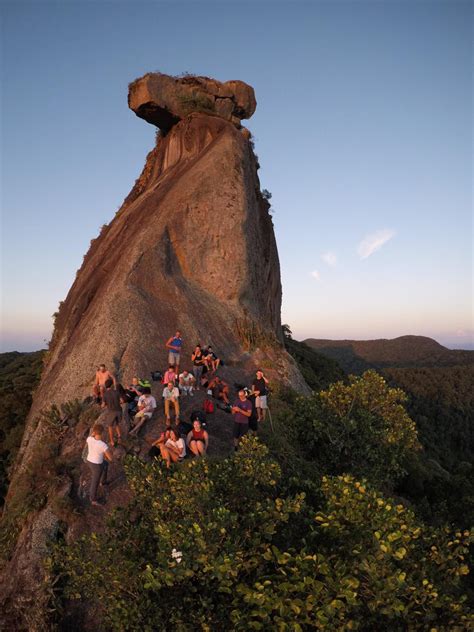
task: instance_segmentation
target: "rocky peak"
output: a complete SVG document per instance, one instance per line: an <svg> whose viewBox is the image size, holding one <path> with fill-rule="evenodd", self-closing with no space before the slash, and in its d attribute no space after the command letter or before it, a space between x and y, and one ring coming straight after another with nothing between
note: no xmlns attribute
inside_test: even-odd
<svg viewBox="0 0 474 632"><path fill-rule="evenodd" d="M161 129L165 134L174 125L195 111L225 119L240 128L240 120L250 118L256 110L256 103L255 94L252 87L242 81L232 80L223 83L207 77L188 75L181 77L174 77L158 73L148 73L132 82L129 86L128 104L135 114Z"/></svg>

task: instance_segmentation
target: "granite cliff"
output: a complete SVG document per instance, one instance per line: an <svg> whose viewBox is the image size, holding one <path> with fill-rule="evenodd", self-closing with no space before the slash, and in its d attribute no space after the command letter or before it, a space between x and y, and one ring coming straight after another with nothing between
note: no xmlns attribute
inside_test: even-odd
<svg viewBox="0 0 474 632"><path fill-rule="evenodd" d="M289 384L302 393L309 390L291 357L287 354L282 343L280 312L282 295L277 247L268 202L262 197L250 132L240 122L254 113L256 104L253 88L240 81L220 82L204 77L171 77L154 72L134 81L129 88L129 107L140 117L159 128L156 144L146 159L144 169L113 220L94 239L65 301L60 305L41 380L33 400L6 505L6 518L21 477L27 471L48 429L41 411L89 396L97 363L104 362L126 384L133 375L149 376L151 370L164 369L167 355L163 342L179 328L183 334L184 357L188 358L196 342L211 343L225 362L224 375L229 381L250 379L258 365L263 365L272 382ZM35 600L35 587L42 579L42 558L47 550L46 542L59 526L53 499L68 497L78 482L63 475L47 493L46 505L27 519L6 569L2 589L5 602L16 609ZM82 427L67 432L55 451L64 460L78 457L86 428ZM30 621L17 629L42 629L41 617ZM68 515L68 538L74 538L74 516Z"/></svg>

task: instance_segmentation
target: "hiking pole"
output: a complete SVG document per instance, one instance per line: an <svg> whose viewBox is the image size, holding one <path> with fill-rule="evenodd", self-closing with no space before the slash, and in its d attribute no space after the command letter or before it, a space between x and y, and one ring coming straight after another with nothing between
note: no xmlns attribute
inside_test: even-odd
<svg viewBox="0 0 474 632"><path fill-rule="evenodd" d="M267 409L269 416L271 428L273 433L274 433L274 428L272 419L271 412L268 406Z"/></svg>

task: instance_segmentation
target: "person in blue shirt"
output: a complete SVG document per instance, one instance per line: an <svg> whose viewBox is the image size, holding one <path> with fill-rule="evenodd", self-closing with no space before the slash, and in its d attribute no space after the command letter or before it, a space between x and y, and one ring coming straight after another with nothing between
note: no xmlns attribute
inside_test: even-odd
<svg viewBox="0 0 474 632"><path fill-rule="evenodd" d="M182 349L183 343L181 336L181 331L177 330L174 336L170 337L166 343L165 347L169 350L168 357L168 364L174 366L176 370L176 374L179 375L180 355Z"/></svg>

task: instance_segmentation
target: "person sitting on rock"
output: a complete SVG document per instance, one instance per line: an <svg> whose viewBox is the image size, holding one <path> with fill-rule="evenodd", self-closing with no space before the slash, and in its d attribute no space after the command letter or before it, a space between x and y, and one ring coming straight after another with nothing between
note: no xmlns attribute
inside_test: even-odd
<svg viewBox="0 0 474 632"><path fill-rule="evenodd" d="M152 442L148 455L151 457L157 457L161 455L160 445L165 444L170 437L171 427L167 427L160 435L159 438Z"/></svg>
<svg viewBox="0 0 474 632"><path fill-rule="evenodd" d="M86 461L91 474L90 491L89 493L91 504L95 506L102 506L97 501L97 491L99 482L103 485L107 485L107 462L113 461L113 456L109 447L103 440L104 427L100 424L95 424L92 429L91 434L86 440L87 450L87 454Z"/></svg>
<svg viewBox="0 0 474 632"><path fill-rule="evenodd" d="M193 396L193 389L196 381L193 375L186 370L184 370L179 376L179 388L182 394Z"/></svg>
<svg viewBox="0 0 474 632"><path fill-rule="evenodd" d="M181 437L177 428L173 428L168 431L169 435L165 442L159 445L162 457L166 462L168 469L172 462L175 463L184 459L186 452L186 447L184 439Z"/></svg>
<svg viewBox="0 0 474 632"><path fill-rule="evenodd" d="M226 382L222 380L217 376L216 376L209 382L208 387L212 392L212 396L217 399L222 399L226 405L230 403L228 395L229 395L229 386Z"/></svg>
<svg viewBox="0 0 474 632"><path fill-rule="evenodd" d="M267 401L268 387L269 381L264 375L262 370L258 369L256 373L256 378L252 386L252 393L256 395L256 399L255 404L257 409L258 419L259 422L263 422L265 418L266 412L268 408Z"/></svg>
<svg viewBox="0 0 474 632"><path fill-rule="evenodd" d="M170 365L165 373L163 377L163 384L167 385L170 382L172 382L174 386L177 382L178 376L173 365Z"/></svg>
<svg viewBox="0 0 474 632"><path fill-rule="evenodd" d="M106 368L105 364L100 364L96 371L95 382L93 388L93 394L95 398L97 403L100 403L106 388L105 384L108 379L112 380L114 387L116 386L116 379L114 375Z"/></svg>
<svg viewBox="0 0 474 632"><path fill-rule="evenodd" d="M247 399L245 389L239 389L238 398L234 403L232 407L232 413L234 416L234 426L233 430L234 448L237 451L240 440L248 432L249 426L249 421L252 411L252 403Z"/></svg>
<svg viewBox="0 0 474 632"><path fill-rule="evenodd" d="M191 361L193 362L193 373L196 383L196 390L199 390L204 366L205 362L204 356L200 345L198 344L195 349L191 357Z"/></svg>
<svg viewBox="0 0 474 632"><path fill-rule="evenodd" d="M151 418L156 407L156 402L155 398L151 394L151 389L145 386L143 394L140 397L138 401L138 411L134 418L135 427L130 431L130 434L137 434L141 427L142 427L146 420Z"/></svg>
<svg viewBox="0 0 474 632"><path fill-rule="evenodd" d="M166 420L166 424L168 427L171 423L170 416L170 404L174 405L175 415L175 424L178 425L179 423L179 416L180 412L179 403L179 389L175 387L173 382L171 380L164 389L163 392L164 407Z"/></svg>
<svg viewBox="0 0 474 632"><path fill-rule="evenodd" d="M177 375L179 373L180 357L181 350L182 352L183 341L181 337L181 333L178 329L175 334L175 336L170 337L167 341L165 346L169 350L168 357L168 364L175 366Z"/></svg>
<svg viewBox="0 0 474 632"><path fill-rule="evenodd" d="M121 435L120 424L122 417L122 404L121 406L119 391L113 388L113 381L109 378L105 383L105 391L102 398L102 408L105 409L102 420L108 429L110 444L115 446L114 439L114 429L118 439L118 443L121 443Z"/></svg>
<svg viewBox="0 0 474 632"><path fill-rule="evenodd" d="M142 390L143 388L144 387L140 386L140 381L138 377L134 376L132 379L132 383L129 385L128 390L134 393L138 399L142 394Z"/></svg>
<svg viewBox="0 0 474 632"><path fill-rule="evenodd" d="M194 418L193 425L193 429L188 433L187 438L187 443L190 450L195 456L201 457L206 455L208 447L209 439L207 431L203 429L200 420Z"/></svg>
<svg viewBox="0 0 474 632"><path fill-rule="evenodd" d="M208 370L215 373L220 364L220 360L214 352L211 346L209 345L205 353L205 360Z"/></svg>

